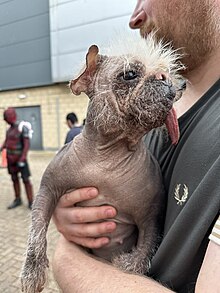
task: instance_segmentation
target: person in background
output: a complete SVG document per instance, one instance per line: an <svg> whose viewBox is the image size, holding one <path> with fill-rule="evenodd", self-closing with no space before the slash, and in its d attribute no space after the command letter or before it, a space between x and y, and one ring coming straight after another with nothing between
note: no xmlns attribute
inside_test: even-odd
<svg viewBox="0 0 220 293"><path fill-rule="evenodd" d="M67 114L66 118L66 122L68 126L70 129L66 135L65 144L68 143L74 139L74 137L80 133L81 133L82 129L82 127L78 125L78 119L76 114L72 112L68 114Z"/></svg>
<svg viewBox="0 0 220 293"><path fill-rule="evenodd" d="M98 190L91 187L79 189L61 197L54 214L54 221L58 230L62 233L56 249L53 264L53 268L56 279L63 292L68 293L72 292L139 293L148 292L209 293L219 293L220 251L220 226L218 221L220 205L220 158L219 154L220 146L220 19L220 0L138 0L130 21L130 28L139 30L143 38L154 29L156 37L172 44L175 49L182 48L178 52L184 54L182 61L187 67L183 74L188 81L186 90L180 100L174 104L179 118L180 140L176 146L172 146L170 141L163 141L163 133L159 129L153 131L146 136L146 145L158 160L162 170L167 196L167 204L163 230L163 238L153 258L149 276L141 276L124 272L108 264L91 257L82 247L91 248L98 248L108 244L110 240L104 235L118 228L113 220L117 211L112 206L88 207L77 207L77 203L94 198L98 195Z"/></svg>
<svg viewBox="0 0 220 293"><path fill-rule="evenodd" d="M19 172L21 175L25 189L28 201L28 206L30 210L32 208L33 198L33 190L32 185L29 178L31 174L30 173L29 166L27 160L27 156L30 146L29 131L24 125L20 132L17 121L17 117L16 112L14 108L10 107L4 111L3 115L5 122L9 124L10 126L7 131L5 140L0 149L3 150L5 147L7 154L7 162L8 172L11 176L11 178L13 185L15 197L14 201L8 206L8 209L12 209L17 207L22 204L21 195L21 191L19 179Z"/></svg>

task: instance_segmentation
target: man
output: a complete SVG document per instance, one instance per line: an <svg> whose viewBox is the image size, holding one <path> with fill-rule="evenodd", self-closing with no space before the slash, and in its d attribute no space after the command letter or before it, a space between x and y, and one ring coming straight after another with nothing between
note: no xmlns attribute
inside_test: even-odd
<svg viewBox="0 0 220 293"><path fill-rule="evenodd" d="M189 82L183 97L176 103L176 109L179 117L180 135L180 141L175 148L168 142L164 142L161 132L153 131L146 138L146 143L159 162L163 173L167 198L167 207L164 225L164 235L161 243L152 261L152 267L150 273L151 278L125 273L107 264L92 258L75 244L90 248L99 247L108 243L108 239L102 235L113 230L117 227L112 221L103 222L102 220L113 217L116 213L113 207L108 206L84 208L72 207L76 203L96 196L99 192L93 188L80 189L62 197L54 215L54 220L58 229L65 237L61 237L55 253L53 268L57 280L63 292L127 292L171 292L175 291L180 293L197 292L219 292L218 280L220 268L220 246L208 238L219 214L220 200L220 184L217 178L220 173L219 141L220 125L220 65L220 0L139 0L130 21L130 28L139 29L143 37L155 28L157 37L172 43L174 48L182 48L184 55L183 61L188 69L183 73Z"/></svg>
<svg viewBox="0 0 220 293"><path fill-rule="evenodd" d="M27 160L27 154L30 146L29 135L29 131L24 125L21 132L18 126L16 112L14 108L9 108L4 111L4 119L10 126L6 133L6 138L2 146L1 145L1 150L6 148L7 154L7 162L8 172L11 176L11 181L12 179L15 196L14 200L8 207L8 209L12 209L17 207L22 204L21 197L21 193L19 179L18 175L20 172L24 185L28 201L28 206L31 210L33 200L33 196L32 185L29 180L30 174L29 168Z"/></svg>
<svg viewBox="0 0 220 293"><path fill-rule="evenodd" d="M67 114L66 118L66 122L68 126L70 129L67 134L65 141L65 144L73 140L75 136L79 134L81 132L82 128L82 127L78 125L78 119L75 113L72 112L72 113Z"/></svg>

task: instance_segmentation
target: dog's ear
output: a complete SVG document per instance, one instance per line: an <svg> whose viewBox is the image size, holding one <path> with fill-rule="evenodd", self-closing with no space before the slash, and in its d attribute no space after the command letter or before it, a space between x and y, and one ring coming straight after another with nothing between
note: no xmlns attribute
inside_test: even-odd
<svg viewBox="0 0 220 293"><path fill-rule="evenodd" d="M97 46L96 45L92 45L89 49L87 54L86 57L86 67L82 74L77 78L73 80L70 81L70 85L69 85L71 90L75 95L79 95L83 92L87 94L88 94L89 90L89 85L90 85L94 75L96 71L98 60L98 54L99 50Z"/></svg>

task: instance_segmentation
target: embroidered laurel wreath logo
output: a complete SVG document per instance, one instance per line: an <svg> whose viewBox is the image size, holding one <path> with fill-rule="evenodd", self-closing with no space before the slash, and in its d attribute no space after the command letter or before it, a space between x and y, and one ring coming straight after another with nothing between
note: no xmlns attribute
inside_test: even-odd
<svg viewBox="0 0 220 293"><path fill-rule="evenodd" d="M174 197L177 201L178 206L179 205L183 205L183 203L185 203L188 197L188 188L184 183L183 186L183 190L182 188L183 193L181 197L180 194L180 192L181 184L177 184L177 185L174 192Z"/></svg>

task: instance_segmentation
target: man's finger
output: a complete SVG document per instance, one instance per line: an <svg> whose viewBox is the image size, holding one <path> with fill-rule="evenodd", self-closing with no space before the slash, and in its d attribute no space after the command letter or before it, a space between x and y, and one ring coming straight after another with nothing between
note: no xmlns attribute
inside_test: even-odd
<svg viewBox="0 0 220 293"><path fill-rule="evenodd" d="M100 206L96 207L75 207L71 215L71 217L69 217L69 222L73 224L77 224L90 223L105 220L103 219L107 219L115 217L117 213L115 209L116 208L114 208L110 206Z"/></svg>
<svg viewBox="0 0 220 293"><path fill-rule="evenodd" d="M116 224L115 222L111 222L105 221L106 222L97 223L85 224L73 225L69 225L66 230L65 232L66 232L71 236L69 237L90 238L94 238L101 237L109 233L113 232L116 228Z"/></svg>
<svg viewBox="0 0 220 293"><path fill-rule="evenodd" d="M98 195L98 190L95 188L91 187L87 187L85 188L77 189L69 193L64 194L60 199L58 203L59 206L62 207L70 207L76 204L77 203L94 198Z"/></svg>
<svg viewBox="0 0 220 293"><path fill-rule="evenodd" d="M87 248L93 249L97 248L101 248L103 246L108 244L109 243L109 239L107 237L93 238L74 238L74 237L70 240L76 244L80 245Z"/></svg>

